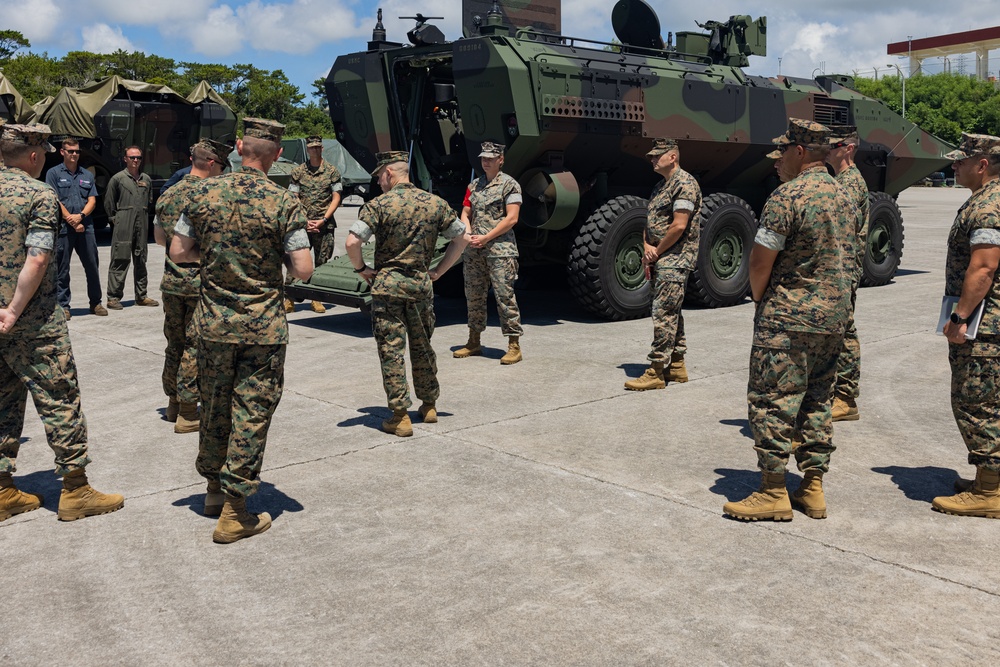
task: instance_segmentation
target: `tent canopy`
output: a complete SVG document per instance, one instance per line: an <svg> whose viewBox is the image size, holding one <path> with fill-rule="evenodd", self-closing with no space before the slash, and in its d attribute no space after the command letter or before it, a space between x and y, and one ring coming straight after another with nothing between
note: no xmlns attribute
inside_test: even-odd
<svg viewBox="0 0 1000 667"><path fill-rule="evenodd" d="M30 106L2 73L0 73L0 108L2 112L3 120L13 123L28 123L35 119L35 110Z"/></svg>

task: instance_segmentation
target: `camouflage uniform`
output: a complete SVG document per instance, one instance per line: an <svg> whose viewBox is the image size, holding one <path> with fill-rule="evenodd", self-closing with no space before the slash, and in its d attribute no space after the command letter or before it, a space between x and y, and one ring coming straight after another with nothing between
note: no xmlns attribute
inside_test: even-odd
<svg viewBox="0 0 1000 667"><path fill-rule="evenodd" d="M124 284L130 264L134 257L134 289L136 302L147 296L148 281L146 263L148 254L148 230L147 209L151 199L151 178L142 172L137 179L133 179L126 168L111 177L104 199L106 212L114 224L108 278L107 295L109 299L121 299L124 292Z"/></svg>
<svg viewBox="0 0 1000 667"><path fill-rule="evenodd" d="M248 496L256 491L271 417L281 398L288 331L282 304L282 255L309 247L305 218L297 198L267 179L265 173L245 166L238 171L201 181L192 192L190 206L174 228L175 234L194 238L201 250L201 295L194 317L198 340L198 381L202 404L199 452L195 467L209 482L219 479L228 496Z"/></svg>
<svg viewBox="0 0 1000 667"><path fill-rule="evenodd" d="M324 160L318 168L312 168L308 163L297 165L292 171L288 191L297 194L308 220L323 219L335 193L342 193L341 175L335 166ZM308 235L314 258L314 263L317 268L330 260L334 253L336 221L332 218L322 226L319 231ZM290 276L285 283L292 282Z"/></svg>
<svg viewBox="0 0 1000 667"><path fill-rule="evenodd" d="M649 203L645 235L647 244L657 246L666 234L676 211L689 211L691 216L689 224L679 239L659 257L651 271L652 313L654 336L648 358L650 362L670 363L672 355L683 357L687 350L683 318L681 311L688 274L694 268L697 258L700 229L699 216L702 200L700 188L696 180L687 172L679 167L669 179L661 181L654 190Z"/></svg>
<svg viewBox="0 0 1000 667"><path fill-rule="evenodd" d="M49 253L50 259L41 283L11 331L0 334L0 473L15 471L25 413L27 395L30 391L36 410L42 419L48 443L55 453L56 473L62 476L89 464L86 421L82 410L76 369L63 310L57 303L55 249L61 217L57 197L51 189L17 168L6 167L0 170L0 303L5 308L13 298L20 273L25 265L28 247L42 249Z"/></svg>
<svg viewBox="0 0 1000 667"><path fill-rule="evenodd" d="M852 165L836 176L836 181L844 188L858 213L854 229L854 245L856 260L856 270L851 288L850 313L842 347L838 357L835 387L835 394L839 396L854 399L859 396L860 370L860 345L854 319L857 292L860 282L866 248L867 226L870 205L868 187L856 165Z"/></svg>
<svg viewBox="0 0 1000 667"><path fill-rule="evenodd" d="M168 397L173 397L181 403L193 404L198 402L197 367L197 334L193 322L193 316L198 304L201 284L198 266L189 265L181 266L172 261L167 251L165 258L163 275L160 286L164 311L164 334L167 341L162 379L163 390ZM188 173L173 187L161 196L157 203L154 225L161 228L166 238L166 248L170 247L177 221L191 201L192 194L198 189L202 179Z"/></svg>
<svg viewBox="0 0 1000 667"><path fill-rule="evenodd" d="M464 277L470 330L479 333L485 330L487 318L486 310L488 291L492 284L497 303L503 336L523 336L523 331L513 286L518 274L518 252L513 228L500 237L489 242L485 248L475 248L468 246L464 252ZM488 182L485 174L471 183L469 197L471 205L470 215L471 231L472 235L486 235L506 217L506 205L522 203L521 188L517 181L501 171L493 180Z"/></svg>
<svg viewBox="0 0 1000 667"><path fill-rule="evenodd" d="M438 236L451 239L463 235L465 227L445 201L408 183L402 183L363 206L350 232L364 242L375 236L375 277L371 287L373 332L378 347L384 386L389 405L394 411L405 410L412 404L406 378L404 354L408 335L415 394L423 403L433 405L440 394L435 354L431 342L435 321L432 284L428 272Z"/></svg>
<svg viewBox="0 0 1000 667"><path fill-rule="evenodd" d="M827 472L833 447L832 439L831 404L837 358L847 321L855 257L853 245L855 216L850 213L853 203L824 167L815 165L774 191L765 205L755 243L778 252L768 285L756 310L748 387L748 414L758 456L758 466L766 473L784 472L796 434L801 434L802 444L794 452L800 471Z"/></svg>
<svg viewBox="0 0 1000 667"><path fill-rule="evenodd" d="M985 299L986 303L976 339L957 345L949 342L949 360L952 372L951 391L953 414L969 452L968 463L992 470L1000 470L1000 272L996 272ZM959 210L949 234L945 294L953 296L961 295L966 271L969 265L972 245L1000 245L1000 181L993 180L971 195Z"/></svg>

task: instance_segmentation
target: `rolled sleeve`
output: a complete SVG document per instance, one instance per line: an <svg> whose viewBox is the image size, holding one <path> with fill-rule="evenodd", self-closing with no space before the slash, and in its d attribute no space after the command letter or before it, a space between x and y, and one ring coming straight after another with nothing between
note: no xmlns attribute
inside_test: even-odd
<svg viewBox="0 0 1000 667"><path fill-rule="evenodd" d="M695 211L695 205L692 201L685 199L678 199L674 201L672 209L674 211Z"/></svg>
<svg viewBox="0 0 1000 667"><path fill-rule="evenodd" d="M27 234L25 242L25 247L32 247L50 251L54 250L56 236L54 232L48 231L32 231Z"/></svg>
<svg viewBox="0 0 1000 667"><path fill-rule="evenodd" d="M780 251L784 249L786 241L786 236L762 227L758 229L755 239L755 243L771 250Z"/></svg>
<svg viewBox="0 0 1000 667"><path fill-rule="evenodd" d="M289 253L298 250L310 248L310 244L307 231L303 229L296 229L285 235L284 242L284 252Z"/></svg>
<svg viewBox="0 0 1000 667"><path fill-rule="evenodd" d="M970 236L970 245L989 245L1000 246L1000 229L988 228L990 229L977 229L972 232Z"/></svg>
<svg viewBox="0 0 1000 667"><path fill-rule="evenodd" d="M352 225L349 229L349 233L352 233L356 236L363 242L368 242L373 234L373 230L366 224L359 220L352 224Z"/></svg>
<svg viewBox="0 0 1000 667"><path fill-rule="evenodd" d="M193 230L190 221L185 214L181 214L174 228L174 234L189 238L193 238Z"/></svg>
<svg viewBox="0 0 1000 667"><path fill-rule="evenodd" d="M288 192L295 194L299 193L300 192L300 188L299 184L295 183L291 183L288 187Z"/></svg>
<svg viewBox="0 0 1000 667"><path fill-rule="evenodd" d="M343 190L343 184L338 181L332 185L332 192L337 193L342 192Z"/></svg>
<svg viewBox="0 0 1000 667"><path fill-rule="evenodd" d="M521 193L515 192L508 195L504 201L505 205L518 204L522 204L523 200Z"/></svg>
<svg viewBox="0 0 1000 667"><path fill-rule="evenodd" d="M156 227L162 228L162 224L157 214L156 216L155 214L153 222L153 226Z"/></svg>
<svg viewBox="0 0 1000 667"><path fill-rule="evenodd" d="M466 230L465 224L461 220L456 218L441 234L445 239L453 239L462 235Z"/></svg>

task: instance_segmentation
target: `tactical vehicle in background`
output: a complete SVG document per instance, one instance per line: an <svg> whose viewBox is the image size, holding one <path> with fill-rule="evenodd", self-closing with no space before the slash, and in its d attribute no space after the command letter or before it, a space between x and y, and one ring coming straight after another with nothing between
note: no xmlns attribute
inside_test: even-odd
<svg viewBox="0 0 1000 667"><path fill-rule="evenodd" d="M543 262L566 264L571 292L590 311L610 319L634 318L649 313L650 293L641 262L647 198L658 179L645 155L656 136L678 139L683 167L697 178L704 193L698 266L689 279L688 300L714 307L743 302L749 287L749 253L765 198L779 185L773 160L766 158L773 138L785 132L789 116L858 127L861 139L856 161L872 193L864 285L879 285L893 279L903 248L902 218L893 196L950 162L942 157L951 147L872 99L859 94L848 76L822 76L816 79L751 76L743 72L751 55L766 55L767 19L742 16L699 24L704 32L679 32L663 42L656 13L642 0L619 0L612 10L612 22L620 45L520 28L512 35L496 3L476 33L452 42L419 14L407 46L388 41L380 19L367 51L338 57L325 82L330 109L339 140L366 169L374 169L376 151L410 150L413 182L460 207L483 141L503 142L507 146L504 170L520 181L525 197L516 231L522 266ZM318 268L310 284L329 301L365 306L367 288L342 260Z"/></svg>
<svg viewBox="0 0 1000 667"><path fill-rule="evenodd" d="M367 196L370 188L371 176L344 148L336 139L323 139L323 159L337 168L341 175L345 198L351 195ZM305 138L289 138L281 140L282 154L268 172L268 178L286 189L290 183L291 173L295 167L308 161L308 157ZM229 156L230 161L234 168L238 167L243 160L235 149Z"/></svg>
<svg viewBox="0 0 1000 667"><path fill-rule="evenodd" d="M154 198L163 184L175 171L190 164L190 146L200 138L206 137L230 142L235 139L236 116L224 101L204 80L186 98L166 86L128 80L114 76L78 89L64 88L53 98L42 101L34 106L37 121L50 126L57 144L67 135L80 139L81 154L80 165L94 173L99 195L103 195L110 177L124 168L123 157L128 146L137 144L144 154L141 170L152 178ZM107 222L103 205L99 203L94 214L95 225L104 226ZM49 155L47 168L62 162L59 152Z"/></svg>
<svg viewBox="0 0 1000 667"><path fill-rule="evenodd" d="M4 75L0 71L0 119L6 123L29 123L35 118L35 112Z"/></svg>

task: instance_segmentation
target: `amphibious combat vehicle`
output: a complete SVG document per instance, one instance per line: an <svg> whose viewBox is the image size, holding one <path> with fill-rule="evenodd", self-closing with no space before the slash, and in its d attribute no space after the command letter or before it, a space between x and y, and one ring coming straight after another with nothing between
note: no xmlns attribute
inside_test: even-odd
<svg viewBox="0 0 1000 667"><path fill-rule="evenodd" d="M741 303L748 292L748 260L759 214L768 195L779 184L772 160L765 157L791 117L858 126L861 143L856 159L872 195L863 285L880 285L893 279L903 248L902 218L893 196L950 162L942 157L951 147L872 99L859 95L848 76L822 76L816 79L751 76L743 72L752 55L766 55L767 21L743 16L699 24L704 32L679 32L663 42L656 13L642 0L619 0L612 10L612 21L619 43L606 43L529 29L510 30L498 5L464 37L451 42L420 14L406 46L388 41L380 17L367 51L338 57L325 82L330 111L340 141L369 172L379 151L409 150L412 178L420 187L439 194L458 209L473 172L479 167L479 146L482 141L501 141L507 146L504 170L521 182L525 197L516 231L522 267L538 263L566 264L571 292L588 310L609 319L635 318L648 313L650 296L641 261L647 199L658 178L645 156L655 136L678 139L682 165L698 179L704 194L698 264L689 281L688 300L714 307ZM341 258L317 269L310 283L293 286L291 295L365 307L368 302L367 287Z"/></svg>

